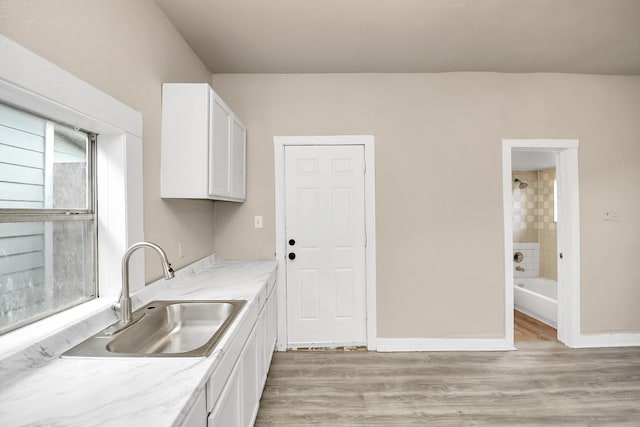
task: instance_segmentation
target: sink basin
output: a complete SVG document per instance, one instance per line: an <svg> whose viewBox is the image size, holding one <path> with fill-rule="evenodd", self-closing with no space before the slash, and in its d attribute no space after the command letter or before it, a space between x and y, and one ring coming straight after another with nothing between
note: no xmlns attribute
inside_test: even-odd
<svg viewBox="0 0 640 427"><path fill-rule="evenodd" d="M61 355L65 357L205 357L211 354L215 347L246 302L247 301L153 301L133 313L133 324L113 334L108 328Z"/></svg>

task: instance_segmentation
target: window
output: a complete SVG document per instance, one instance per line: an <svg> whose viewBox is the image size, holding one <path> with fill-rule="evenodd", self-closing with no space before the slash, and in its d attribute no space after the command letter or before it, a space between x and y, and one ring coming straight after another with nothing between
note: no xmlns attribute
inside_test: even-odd
<svg viewBox="0 0 640 427"><path fill-rule="evenodd" d="M96 257L95 164L95 135L21 110L5 104L0 104L0 334L4 333L97 297Z"/></svg>

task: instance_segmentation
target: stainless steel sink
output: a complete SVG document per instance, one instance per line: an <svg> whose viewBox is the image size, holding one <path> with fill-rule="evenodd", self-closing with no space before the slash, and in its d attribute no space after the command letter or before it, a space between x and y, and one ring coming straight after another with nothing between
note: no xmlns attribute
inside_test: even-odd
<svg viewBox="0 0 640 427"><path fill-rule="evenodd" d="M236 301L153 301L132 314L134 323L124 329L114 333L109 327L63 354L64 357L205 357L211 354L215 347L246 302L238 300Z"/></svg>

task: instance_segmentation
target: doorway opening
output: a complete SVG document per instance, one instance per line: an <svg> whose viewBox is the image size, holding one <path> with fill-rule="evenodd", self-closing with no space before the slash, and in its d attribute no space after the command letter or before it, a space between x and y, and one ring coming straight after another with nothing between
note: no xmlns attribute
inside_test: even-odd
<svg viewBox="0 0 640 427"><path fill-rule="evenodd" d="M556 152L514 151L512 155L513 256L514 294L514 339L516 343L525 342L556 341L557 335L557 220Z"/></svg>
<svg viewBox="0 0 640 427"><path fill-rule="evenodd" d="M276 239L278 318L277 347L279 351L307 347L334 347L366 345L368 350L376 350L375 193L374 136L290 136L274 137L276 210Z"/></svg>
<svg viewBox="0 0 640 427"><path fill-rule="evenodd" d="M580 332L579 304L580 298L579 289L579 213L577 159L578 140L503 140L503 181L505 248L505 338L513 343L527 341L559 341L571 347L577 340Z"/></svg>

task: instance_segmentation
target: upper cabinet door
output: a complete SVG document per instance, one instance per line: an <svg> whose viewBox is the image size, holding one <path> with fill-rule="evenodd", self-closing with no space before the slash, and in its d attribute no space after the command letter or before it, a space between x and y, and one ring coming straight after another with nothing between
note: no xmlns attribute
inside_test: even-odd
<svg viewBox="0 0 640 427"><path fill-rule="evenodd" d="M163 88L161 156L161 197L166 198L208 198L208 188L207 175L209 170L208 159L208 142L210 138L210 99L208 85L184 84L164 84Z"/></svg>
<svg viewBox="0 0 640 427"><path fill-rule="evenodd" d="M178 84L163 84L162 147L161 192L162 198L182 198L245 201L245 178L246 128L227 105L211 88L208 84Z"/></svg>
<svg viewBox="0 0 640 427"><path fill-rule="evenodd" d="M209 143L209 196L231 197L231 155L232 151L231 146L231 125L232 119L230 111L218 97L212 91L211 101L211 126L210 130L211 136Z"/></svg>
<svg viewBox="0 0 640 427"><path fill-rule="evenodd" d="M246 164L246 129L242 123L234 116L232 120L231 137L232 135L231 154L231 198L245 200L246 188L245 170Z"/></svg>

